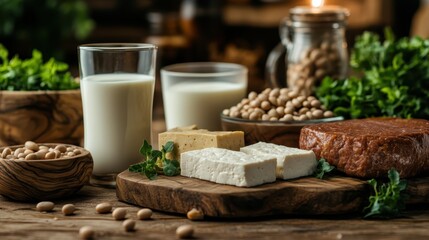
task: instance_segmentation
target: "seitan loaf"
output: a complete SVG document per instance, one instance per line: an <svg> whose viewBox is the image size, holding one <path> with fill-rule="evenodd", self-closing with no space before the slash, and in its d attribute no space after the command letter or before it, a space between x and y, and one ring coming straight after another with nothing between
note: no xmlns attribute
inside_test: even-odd
<svg viewBox="0 0 429 240"><path fill-rule="evenodd" d="M299 143L301 149L313 150L318 158L325 158L329 163L350 176L365 178L371 178L386 177L388 172L391 168L395 168L400 174L401 178L408 178L429 173L429 121L421 119L377 118L371 118L369 119L349 120L340 122L316 124L302 128Z"/></svg>

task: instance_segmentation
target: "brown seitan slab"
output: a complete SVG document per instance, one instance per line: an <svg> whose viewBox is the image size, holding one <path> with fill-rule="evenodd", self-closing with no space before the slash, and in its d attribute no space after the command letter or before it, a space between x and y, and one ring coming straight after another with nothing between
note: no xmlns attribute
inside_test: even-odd
<svg viewBox="0 0 429 240"><path fill-rule="evenodd" d="M300 149L313 150L318 158L324 158L339 170L345 172L347 175L364 178L371 178L386 177L388 172L391 168L395 168L400 174L401 178L408 178L420 175L428 175L429 171L429 121L421 119L377 118L369 118L371 119L348 120L339 122L316 124L302 128L300 136Z"/></svg>

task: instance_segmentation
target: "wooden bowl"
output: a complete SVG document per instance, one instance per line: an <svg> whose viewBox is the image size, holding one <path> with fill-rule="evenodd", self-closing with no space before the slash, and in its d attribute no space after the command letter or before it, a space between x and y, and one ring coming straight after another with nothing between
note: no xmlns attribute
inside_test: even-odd
<svg viewBox="0 0 429 240"><path fill-rule="evenodd" d="M13 200L22 201L38 201L62 198L72 195L81 189L89 180L92 173L93 165L93 161L90 152L81 147L77 147L82 153L72 157L66 157L58 159L46 160L22 160L0 159L0 194ZM54 148L57 144L45 143L47 144L39 144ZM24 145L18 145L9 147L14 150ZM73 145L62 144L68 147ZM3 146L0 150L1 153L4 148Z"/></svg>
<svg viewBox="0 0 429 240"><path fill-rule="evenodd" d="M67 143L75 145L80 145L83 138L83 114L80 90L64 90L62 91L0 91L0 146L5 146L16 145L24 142L30 140L37 142L56 142Z"/></svg>
<svg viewBox="0 0 429 240"><path fill-rule="evenodd" d="M293 121L289 122L283 121L258 121L229 117L221 114L221 119L222 129L226 131L244 131L245 143L247 145L256 143L260 141L265 142L273 143L290 147L299 147L299 139L301 128L305 126L318 123L339 121L343 120L343 117L337 117L303 121Z"/></svg>

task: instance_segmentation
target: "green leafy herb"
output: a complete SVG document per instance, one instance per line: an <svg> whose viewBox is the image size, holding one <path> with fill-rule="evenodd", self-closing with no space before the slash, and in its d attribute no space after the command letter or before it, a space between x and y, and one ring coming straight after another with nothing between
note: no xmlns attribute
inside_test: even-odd
<svg viewBox="0 0 429 240"><path fill-rule="evenodd" d="M177 160L173 160L165 159L163 161L163 171L165 175L170 176L174 176L180 174L180 168L179 163Z"/></svg>
<svg viewBox="0 0 429 240"><path fill-rule="evenodd" d="M343 80L333 79L329 77L325 78L316 90L316 94L326 107L333 110L336 115L348 118L361 118L383 116L390 116L408 118L429 118L429 39L424 40L418 37L396 39L388 28L385 32L385 40L381 42L379 36L373 33L367 32L357 37L350 59L350 65L357 72L361 73L361 77L353 77Z"/></svg>
<svg viewBox="0 0 429 240"><path fill-rule="evenodd" d="M323 179L324 175L331 172L335 167L330 165L325 159L321 158L318 162L318 164L315 172L314 175L316 178Z"/></svg>
<svg viewBox="0 0 429 240"><path fill-rule="evenodd" d="M405 201L407 196L404 192L407 186L407 182L404 180L400 180L399 174L396 170L392 169L388 172L389 183L383 183L380 187L375 179L368 180L368 183L373 187L374 195L370 196L369 199L370 204L364 209L365 214L366 212L365 218L392 218L398 216L405 207Z"/></svg>
<svg viewBox="0 0 429 240"><path fill-rule="evenodd" d="M56 60L52 58L44 64L41 52L34 50L30 59L22 60L17 56L16 56L11 59L8 58L9 52L4 46L0 44L0 90L19 91L26 90L24 91L37 90L62 90L75 89L79 88L79 83L73 78L68 70L69 68L67 64Z"/></svg>
<svg viewBox="0 0 429 240"><path fill-rule="evenodd" d="M163 147L162 145L161 151L153 149L151 145L145 140L143 144L140 149L140 153L144 156L144 160L141 162L130 166L129 169L130 172L138 172L144 174L148 179L152 180L156 178L158 174L163 174L169 176L174 176L180 174L180 166L178 160L171 160L167 158L167 153L174 151L174 144L172 141L168 141Z"/></svg>

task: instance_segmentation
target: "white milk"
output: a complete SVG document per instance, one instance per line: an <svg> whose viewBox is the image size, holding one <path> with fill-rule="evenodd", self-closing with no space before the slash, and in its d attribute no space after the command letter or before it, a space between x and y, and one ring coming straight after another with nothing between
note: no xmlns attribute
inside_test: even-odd
<svg viewBox="0 0 429 240"><path fill-rule="evenodd" d="M131 165L143 159L139 152L139 148L145 140L151 141L151 132L152 110L154 83L154 78L150 76L134 74L101 74L84 78L81 82L84 116L84 142L85 148L89 150L94 160L94 174L99 174L118 173L126 169Z"/></svg>
<svg viewBox="0 0 429 240"><path fill-rule="evenodd" d="M173 85L163 92L164 105L166 118L166 124L168 129L195 124L200 128L212 130L221 130L220 115L223 110L237 104L245 96L246 90L246 84L223 82L214 82L202 81L200 82L181 82Z"/></svg>

